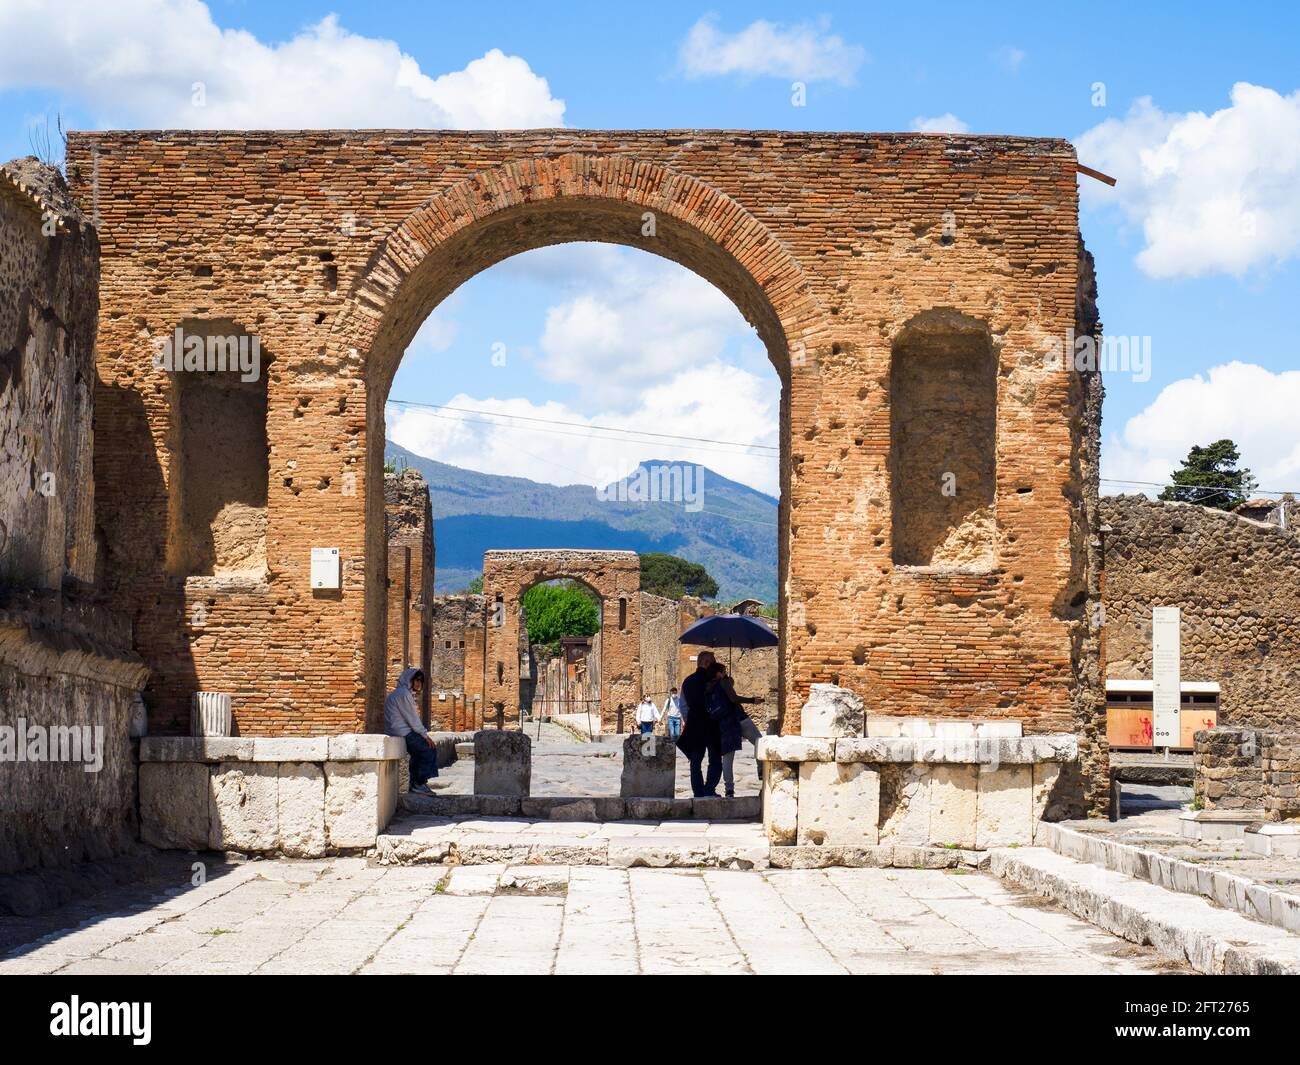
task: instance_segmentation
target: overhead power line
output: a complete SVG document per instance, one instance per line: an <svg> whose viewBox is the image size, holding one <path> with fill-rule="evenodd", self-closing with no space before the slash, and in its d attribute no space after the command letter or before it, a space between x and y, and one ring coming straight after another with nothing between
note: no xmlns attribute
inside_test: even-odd
<svg viewBox="0 0 1300 1065"><path fill-rule="evenodd" d="M496 418L584 430L584 433L560 433L556 434L591 438L591 433L603 433L618 436L685 442L693 445L710 444L776 453L781 450L778 446L710 438L696 437L650 431L607 426L533 416L511 414L396 399L389 399L388 403L396 406L434 411L448 411L459 414L476 416L472 418L452 419L474 421L504 427L511 427L500 422L486 420ZM650 440L639 440L646 444Z"/></svg>

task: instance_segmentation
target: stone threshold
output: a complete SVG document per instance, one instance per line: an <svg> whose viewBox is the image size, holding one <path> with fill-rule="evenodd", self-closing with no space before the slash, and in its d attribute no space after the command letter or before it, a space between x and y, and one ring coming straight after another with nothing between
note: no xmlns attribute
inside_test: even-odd
<svg viewBox="0 0 1300 1065"><path fill-rule="evenodd" d="M1221 908L1206 898L1176 890L1041 847L997 850L990 852L990 870L997 876L1059 903L1072 913L1114 935L1140 945L1150 945L1167 957L1187 962L1200 973L1216 975L1300 975L1300 938L1281 928L1249 918L1234 910Z"/></svg>
<svg viewBox="0 0 1300 1065"><path fill-rule="evenodd" d="M431 796L406 793L399 798L399 806L408 813L447 817L519 817L558 821L600 822L685 820L757 822L761 816L761 801L758 795L730 798L624 798L617 796L544 796L517 798L509 796L436 794Z"/></svg>
<svg viewBox="0 0 1300 1065"><path fill-rule="evenodd" d="M1055 824L1038 825L1035 842L1064 857L1147 882L1172 892L1199 896L1245 917L1300 934L1300 897L1225 871Z"/></svg>

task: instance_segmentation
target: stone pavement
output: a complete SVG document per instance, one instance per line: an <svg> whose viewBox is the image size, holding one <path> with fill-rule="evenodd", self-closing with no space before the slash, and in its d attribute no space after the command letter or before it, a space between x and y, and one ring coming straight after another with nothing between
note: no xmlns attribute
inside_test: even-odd
<svg viewBox="0 0 1300 1065"><path fill-rule="evenodd" d="M176 889L46 936L0 959L0 974L257 973L1162 973L1188 970L1104 933L1046 902L983 874L897 869L743 871L537 866L380 867L353 858L322 861L261 861L235 866L198 888Z"/></svg>

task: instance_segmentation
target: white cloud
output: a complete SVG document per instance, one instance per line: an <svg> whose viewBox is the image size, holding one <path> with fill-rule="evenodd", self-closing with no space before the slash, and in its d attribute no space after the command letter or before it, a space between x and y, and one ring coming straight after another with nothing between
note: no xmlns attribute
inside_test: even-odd
<svg viewBox="0 0 1300 1065"><path fill-rule="evenodd" d="M916 132L928 133L963 134L969 132L969 127L966 123L950 112L941 115L930 117L919 116L913 119L911 129Z"/></svg>
<svg viewBox="0 0 1300 1065"><path fill-rule="evenodd" d="M1233 86L1230 106L1209 115L1200 112L1164 113L1148 97L1137 100L1123 119L1109 119L1075 139L1080 161L1119 179L1115 189L1087 179L1081 183L1085 204L1116 208L1143 230L1145 245L1136 262L1151 277L1164 278L1222 272L1237 275L1289 259L1300 253L1300 90L1285 97L1271 89L1240 82Z"/></svg>
<svg viewBox="0 0 1300 1065"><path fill-rule="evenodd" d="M499 417L388 406L388 439L418 454L479 472L523 477L547 483L603 486L627 474L642 460L665 459L703 464L725 476L773 495L780 493L777 453L765 450L753 454L708 443L690 444L653 438L638 441L582 428L591 425L698 438L703 436L771 447L778 444L779 384L774 374L764 378L732 365L716 361L685 369L643 392L633 409L606 412L586 417L560 402L534 403L526 398L479 399L460 393L445 405ZM568 426L504 420L503 415L576 423ZM708 483L704 484L706 509Z"/></svg>
<svg viewBox="0 0 1300 1065"><path fill-rule="evenodd" d="M694 24L680 46L679 57L682 68L688 77L729 75L781 77L808 82L823 80L834 81L842 85L853 85L857 71L867 57L864 49L828 32L829 22L825 19L786 26L759 19L738 32L729 34L718 27L716 16L707 15Z"/></svg>
<svg viewBox="0 0 1300 1065"><path fill-rule="evenodd" d="M627 254L608 259L606 276L549 309L540 341L537 369L547 380L574 386L582 399L607 407L630 407L640 402L641 392L663 378L716 360L732 341L751 341L758 347L757 337L728 298L708 282L674 263L641 255Z"/></svg>
<svg viewBox="0 0 1300 1065"><path fill-rule="evenodd" d="M1300 409L1300 370L1274 373L1258 365L1234 361L1167 385L1147 408L1124 424L1122 431L1107 438L1103 450L1103 492L1139 491L1139 486L1114 484L1116 480L1168 483L1170 474L1180 465L1193 445L1204 445L1225 437L1235 441L1242 455L1242 463L1253 471L1262 489L1300 490L1300 444L1296 430L1296 411Z"/></svg>
<svg viewBox="0 0 1300 1065"><path fill-rule="evenodd" d="M1016 46L1006 45L997 50L994 54L994 58L998 64L1013 73L1017 72L1028 54Z"/></svg>
<svg viewBox="0 0 1300 1065"><path fill-rule="evenodd" d="M281 43L266 44L244 30L218 28L201 0L65 0L57 4L9 0L0 6L0 88L54 88L88 109L99 124L163 128L525 128L563 125L564 101L553 98L546 80L534 73L524 59L493 49L458 71L431 78L393 41L350 33L332 14Z"/></svg>

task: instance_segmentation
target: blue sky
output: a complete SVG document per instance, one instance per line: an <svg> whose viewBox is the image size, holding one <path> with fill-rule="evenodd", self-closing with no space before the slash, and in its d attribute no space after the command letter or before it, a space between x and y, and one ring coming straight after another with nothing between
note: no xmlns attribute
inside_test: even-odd
<svg viewBox="0 0 1300 1065"><path fill-rule="evenodd" d="M1292 323L1300 277L1300 4L971 4L657 5L643 13L626 5L264 3L131 0L101 3L0 1L0 154L27 154L33 117L61 112L68 127L385 125L478 127L546 124L593 128L943 129L1067 137L1079 144L1082 161L1121 178L1114 193L1084 179L1083 234L1098 263L1102 317L1108 334L1150 338L1150 374L1108 374L1103 471L1110 491L1125 481L1161 480L1191 444L1232 435L1265 488L1300 490L1300 359ZM423 403L742 441L760 449L666 450L649 442L592 445L578 428L535 432L410 412L389 412L394 438L440 452L434 458L553 481L596 481L611 467L643 457L694 457L765 490L774 488L775 377L741 317L691 275L632 251L575 247L534 253L472 279L438 310L402 367L392 394ZM807 84L807 106L790 105L795 80ZM195 81L206 85L206 108L190 106ZM685 344L694 358L673 362Z"/></svg>

